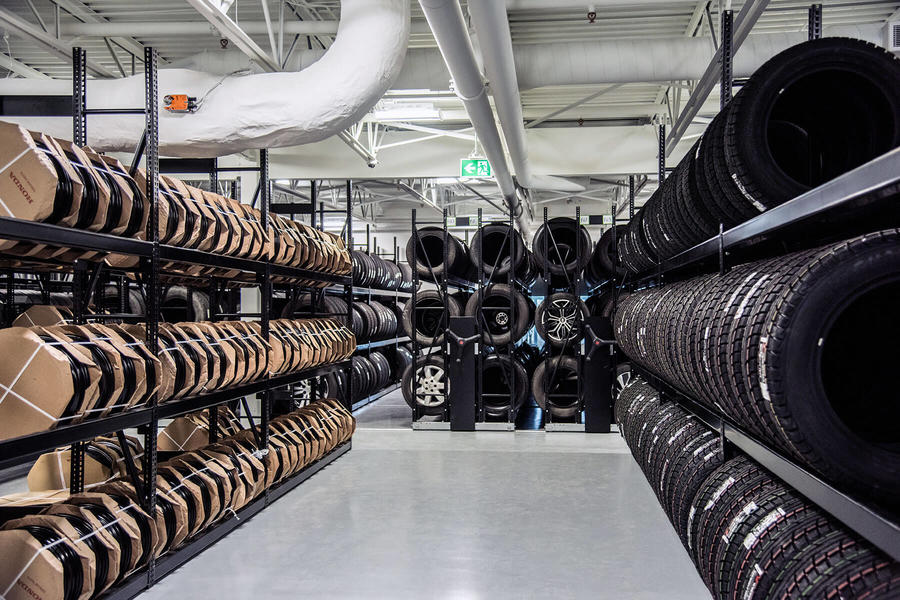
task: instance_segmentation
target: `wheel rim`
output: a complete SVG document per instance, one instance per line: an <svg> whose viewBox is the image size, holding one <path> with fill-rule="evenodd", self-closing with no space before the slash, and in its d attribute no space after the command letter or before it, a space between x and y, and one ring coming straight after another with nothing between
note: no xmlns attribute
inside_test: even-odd
<svg viewBox="0 0 900 600"><path fill-rule="evenodd" d="M434 407L442 405L445 400L445 377L444 369L436 365L426 365L416 370L416 402L422 406L427 407ZM446 392L449 392L449 383L446 383Z"/></svg>
<svg viewBox="0 0 900 600"><path fill-rule="evenodd" d="M546 309L544 319L548 338L559 343L570 341L578 337L579 329L581 318L579 307L569 299L557 299L552 301Z"/></svg>
<svg viewBox="0 0 900 600"><path fill-rule="evenodd" d="M631 380L631 371L627 371L622 373L621 373L616 376L616 397L618 398L619 395L630 382Z"/></svg>

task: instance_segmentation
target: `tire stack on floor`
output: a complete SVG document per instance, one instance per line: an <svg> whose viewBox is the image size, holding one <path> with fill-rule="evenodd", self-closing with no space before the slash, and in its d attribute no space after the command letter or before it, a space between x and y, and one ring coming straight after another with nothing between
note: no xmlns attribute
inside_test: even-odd
<svg viewBox="0 0 900 600"><path fill-rule="evenodd" d="M270 451L261 456L253 432L244 431L198 450L187 452L158 465L156 514L150 515L140 508L140 496L130 479L117 479L52 505L39 513L6 522L0 530L0 544L4 549L4 560L0 568L0 583L8 600L31 598L41 589L40 597L50 600L70 600L94 598L136 573L151 560L179 547L223 521L239 517L239 511L269 489L290 478L350 439L355 429L355 419L337 400L321 400L291 413L273 419L269 424Z"/></svg>
<svg viewBox="0 0 900 600"><path fill-rule="evenodd" d="M841 598L894 599L900 594L900 565L845 528L742 453L734 456L730 447L724 459L718 434L673 402L661 402L657 390L636 376L624 389L617 402L615 412L619 428L712 595L718 600L736 600L814 598Z"/></svg>
<svg viewBox="0 0 900 600"><path fill-rule="evenodd" d="M726 230L900 146L900 60L883 49L863 41L841 38L824 38L799 44L780 53L761 66L713 121L675 169L637 213L618 242L618 254L624 266L632 273L650 271L660 262L718 234L720 223ZM826 104L820 101L825 94L830 99Z"/></svg>

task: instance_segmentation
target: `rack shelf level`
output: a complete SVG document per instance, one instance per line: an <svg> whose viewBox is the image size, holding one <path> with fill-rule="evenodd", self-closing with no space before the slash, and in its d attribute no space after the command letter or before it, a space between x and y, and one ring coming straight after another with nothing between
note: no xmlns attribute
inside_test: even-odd
<svg viewBox="0 0 900 600"><path fill-rule="evenodd" d="M0 442L0 470L28 462L39 454L80 441L86 441L105 434L136 427L150 423L152 416L152 408L142 408L103 418L90 420ZM288 385L310 378L319 376L349 366L349 360L336 363L208 394L173 402L161 404L158 408L158 418L168 418L203 409L282 385Z"/></svg>
<svg viewBox="0 0 900 600"><path fill-rule="evenodd" d="M716 413L655 375L639 367L638 372L653 386L666 393L668 397L690 412L713 429L721 432L727 440L835 518L896 560L900 560L900 515L889 515L884 511L856 498L824 481L818 476L759 441L726 418Z"/></svg>
<svg viewBox="0 0 900 600"><path fill-rule="evenodd" d="M405 337L395 338L362 344L357 345L357 350L363 350L370 349L392 345L405 343L411 341L409 337L403 336Z"/></svg>
<svg viewBox="0 0 900 600"><path fill-rule="evenodd" d="M645 274L634 282L638 286L649 281L658 275L687 267L705 260L710 260L718 255L720 242L725 251L741 246L754 244L769 238L775 232L804 222L838 209L847 210L862 207L877 201L885 191L895 190L900 181L900 148L897 148L855 169L726 231L722 235L711 238L671 258L661 261L657 272Z"/></svg>

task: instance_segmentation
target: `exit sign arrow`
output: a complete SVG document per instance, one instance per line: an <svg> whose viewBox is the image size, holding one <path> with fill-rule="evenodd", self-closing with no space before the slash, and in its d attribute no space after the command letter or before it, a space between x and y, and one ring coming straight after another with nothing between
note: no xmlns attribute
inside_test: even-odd
<svg viewBox="0 0 900 600"><path fill-rule="evenodd" d="M460 177L492 177L492 170L489 161L486 159L461 159L460 166Z"/></svg>

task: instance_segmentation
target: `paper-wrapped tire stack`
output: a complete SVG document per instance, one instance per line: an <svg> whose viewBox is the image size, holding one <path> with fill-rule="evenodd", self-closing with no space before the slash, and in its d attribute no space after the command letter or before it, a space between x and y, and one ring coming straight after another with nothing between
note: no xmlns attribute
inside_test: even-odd
<svg viewBox="0 0 900 600"><path fill-rule="evenodd" d="M44 327L14 327L0 330L0 350L5 358L0 365L0 382L9 392L0 406L0 439L7 439L46 430L56 426L105 416L146 405L155 391L160 403L238 386L270 376L285 375L350 358L357 346L353 333L336 319L279 319L271 321L269 341L264 340L259 322L230 321L197 323L161 324L159 328L160 354L156 358L144 344L146 333L143 325L60 325Z"/></svg>
<svg viewBox="0 0 900 600"><path fill-rule="evenodd" d="M85 148L0 120L0 164L6 164L8 176L0 179L0 198L4 202L5 216L69 227L141 240L145 239L150 206L145 195L146 175L140 168L133 178L120 162ZM268 231L263 230L261 211L224 196L187 185L177 179L162 175L159 179L159 195L156 201L159 213L159 237L160 243L232 257L271 262L276 265L300 268L319 274L350 275L352 271L350 253L341 237L274 214L270 214ZM0 250L7 255L21 256L24 264L31 258L63 262L106 259L113 267L132 267L138 264L138 257L116 255L0 239ZM225 269L198 265L166 264L162 266L168 274L178 276L215 276L252 282L251 275ZM309 286L323 286L327 283L302 279Z"/></svg>
<svg viewBox="0 0 900 600"><path fill-rule="evenodd" d="M33 599L37 593L45 600L84 600L95 598L147 565L148 561L178 547L220 521L236 518L236 513L271 487L295 474L349 440L355 429L355 419L338 401L326 398L269 422L269 453L262 454L252 433L246 430L214 444L183 454L158 466L156 515L148 515L141 507L132 482L123 477L51 505L40 513L6 522L0 530L0 544L4 549L4 559L0 565L0 589L7 600Z"/></svg>

